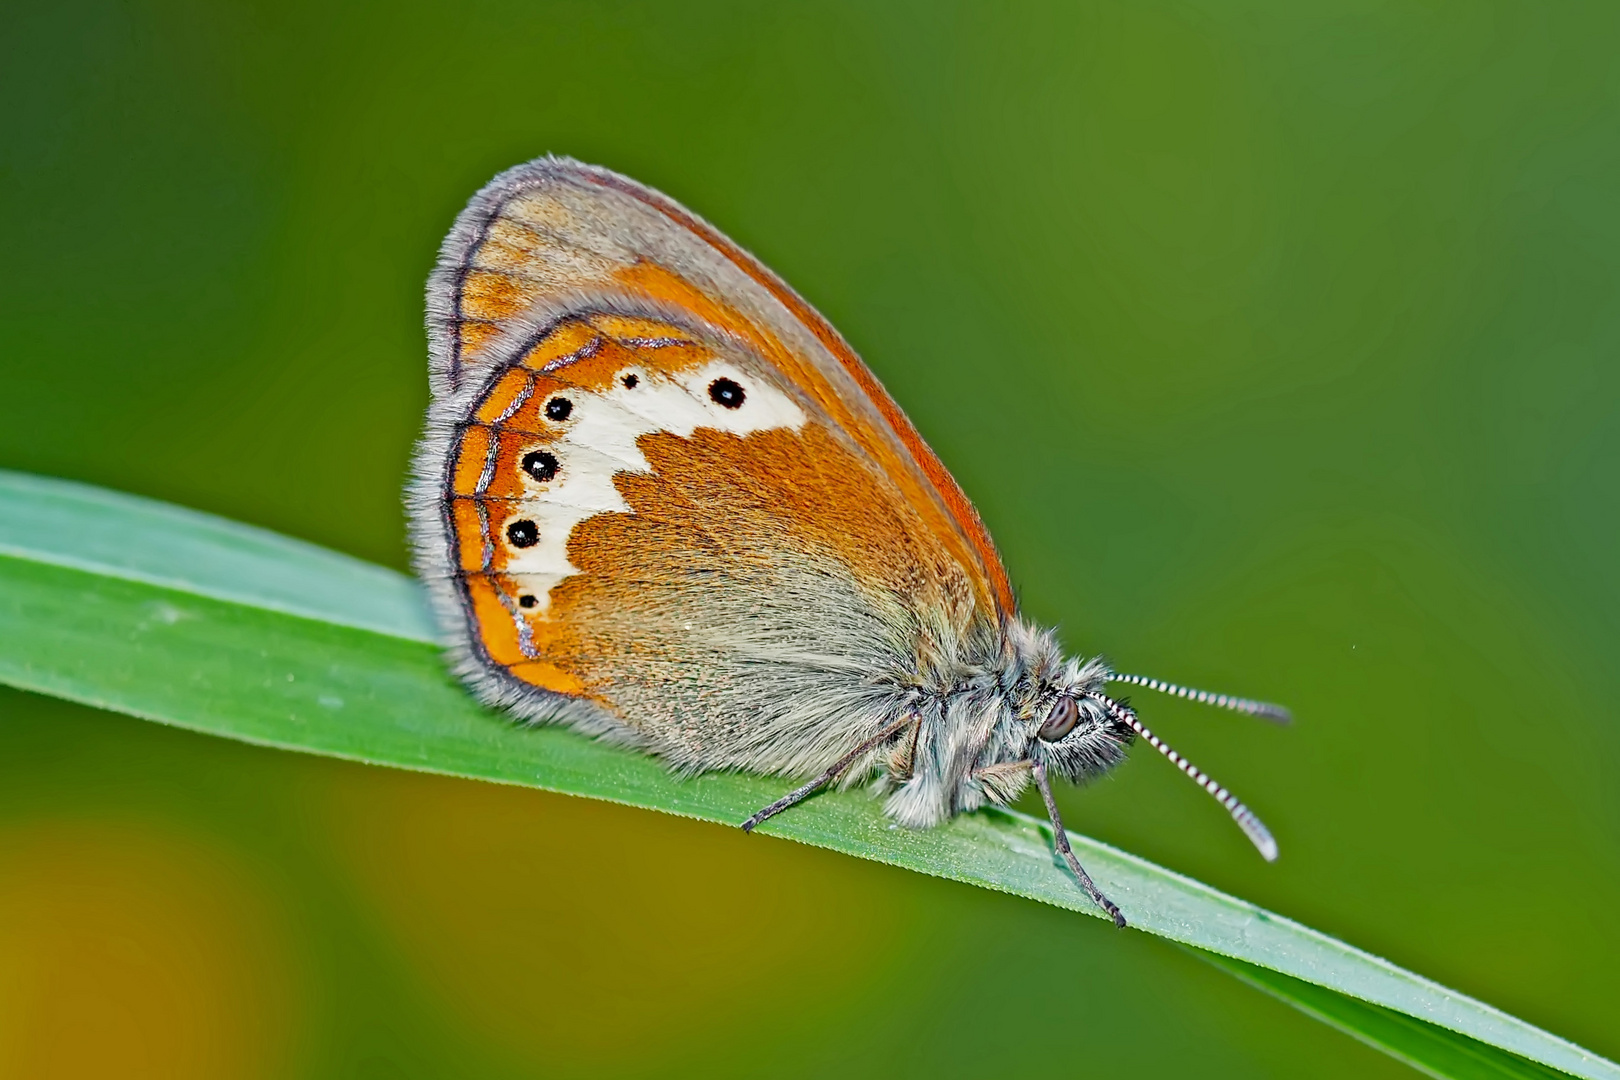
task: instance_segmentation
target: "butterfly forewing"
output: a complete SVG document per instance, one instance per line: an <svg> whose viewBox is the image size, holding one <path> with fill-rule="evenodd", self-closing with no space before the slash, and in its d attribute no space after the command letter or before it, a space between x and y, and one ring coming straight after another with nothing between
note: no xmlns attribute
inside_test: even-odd
<svg viewBox="0 0 1620 1080"><path fill-rule="evenodd" d="M1010 584L984 526L958 486L872 374L828 322L770 271L706 223L662 195L612 172L561 159L542 159L506 172L475 196L446 240L429 286L430 375L437 395L444 396L480 382L481 373L509 358L514 338L529 333L538 323L569 314L581 294L595 290L632 298L635 314L679 312L736 339L775 370L880 468L939 543L968 573L978 607L992 620L1006 620L1015 610Z"/></svg>

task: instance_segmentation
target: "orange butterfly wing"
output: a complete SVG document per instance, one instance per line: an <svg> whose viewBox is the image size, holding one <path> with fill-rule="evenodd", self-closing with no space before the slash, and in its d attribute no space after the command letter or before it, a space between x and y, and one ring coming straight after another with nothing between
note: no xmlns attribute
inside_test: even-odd
<svg viewBox="0 0 1620 1080"><path fill-rule="evenodd" d="M829 695L858 717L878 675L905 681L919 651L952 650L968 639L991 640L1015 608L1005 571L972 505L867 368L826 321L757 261L669 199L608 171L548 158L505 173L474 198L447 240L428 289L433 403L411 499L419 566L458 645L459 669L490 701L654 748L691 768L733 764L801 772L847 747L848 732L827 720Z"/></svg>

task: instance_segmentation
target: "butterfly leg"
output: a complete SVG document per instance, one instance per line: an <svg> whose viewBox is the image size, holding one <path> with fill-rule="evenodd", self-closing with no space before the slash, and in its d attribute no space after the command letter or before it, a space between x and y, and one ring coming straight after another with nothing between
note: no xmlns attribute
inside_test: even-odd
<svg viewBox="0 0 1620 1080"><path fill-rule="evenodd" d="M908 714L885 728L844 755L816 777L760 810L744 822L741 827L745 832L749 832L766 820L804 800L821 788L832 782L854 762L877 746L887 741L910 724L916 722L916 718Z"/></svg>
<svg viewBox="0 0 1620 1080"><path fill-rule="evenodd" d="M1124 928L1127 923L1119 908L1100 891L1078 860L1072 850L1049 784L1045 765L1036 761L1033 765L1034 776L1046 806L1053 829L1055 845L1082 887L1098 906L1110 915L1117 927Z"/></svg>

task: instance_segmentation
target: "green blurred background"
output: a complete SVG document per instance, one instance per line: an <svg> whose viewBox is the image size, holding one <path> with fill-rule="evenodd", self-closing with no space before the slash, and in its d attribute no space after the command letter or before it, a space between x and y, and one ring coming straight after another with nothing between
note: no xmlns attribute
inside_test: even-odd
<svg viewBox="0 0 1620 1080"><path fill-rule="evenodd" d="M438 243L466 197L498 170L550 150L610 166L671 193L759 254L842 327L980 505L1032 614L1126 669L1290 702L1301 719L1288 731L1139 694L1148 721L1265 815L1285 854L1267 867L1201 792L1150 754L1063 803L1073 826L1319 927L1607 1054L1620 1057L1620 818L1619 639L1620 9L1612 4L1374 3L670 4L475 2L452 5L39 0L6 4L0 42L0 466L66 476L203 508L404 567L399 487L426 396L421 287ZM264 751L9 691L0 697L0 1074L8 1076L1175 1076L1406 1076L1398 1065L1154 939L1023 902L712 826L555 796Z"/></svg>

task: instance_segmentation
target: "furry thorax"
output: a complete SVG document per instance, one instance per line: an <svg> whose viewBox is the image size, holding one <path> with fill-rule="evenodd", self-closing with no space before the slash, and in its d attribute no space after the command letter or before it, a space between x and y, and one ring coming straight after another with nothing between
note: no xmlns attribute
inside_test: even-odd
<svg viewBox="0 0 1620 1080"><path fill-rule="evenodd" d="M1051 632L1037 629L1015 618L989 638L979 660L958 656L953 671L939 670L933 687L918 687L895 711L896 718L908 711L917 723L902 730L892 750L875 764L880 771L876 784L889 792L884 810L900 824L925 828L987 804L1004 805L1016 799L1030 780L1034 762L1074 782L1083 782L1119 764L1134 733L1117 721L1090 695L1100 694L1112 671L1100 658L1084 661L1064 658ZM1070 731L1049 743L1037 734L1059 700L1065 697L1075 700L1079 718Z"/></svg>

